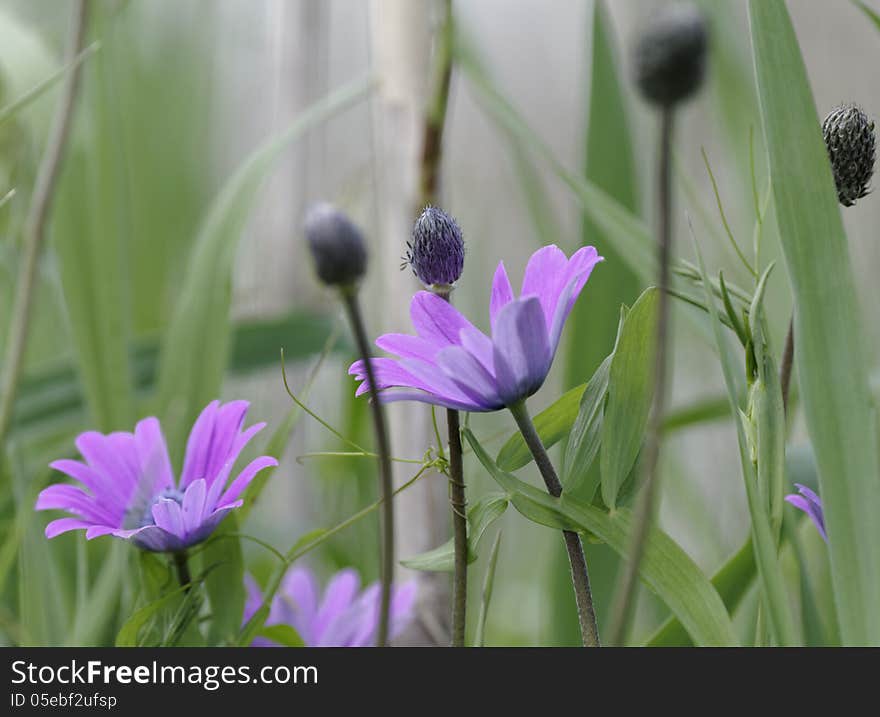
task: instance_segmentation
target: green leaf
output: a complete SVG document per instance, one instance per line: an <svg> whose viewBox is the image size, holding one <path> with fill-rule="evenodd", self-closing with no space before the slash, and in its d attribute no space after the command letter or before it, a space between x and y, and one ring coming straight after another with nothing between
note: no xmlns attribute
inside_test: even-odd
<svg viewBox="0 0 880 717"><path fill-rule="evenodd" d="M716 646L729 646L738 644L730 619L716 590L694 562L670 537L655 526L648 535L639 577L669 608L680 620L697 645ZM500 469L492 460L469 430L464 428L463 434L480 461L493 478L507 491L515 508L529 519L549 527L575 530L596 535L622 557L627 557L632 516L628 510L620 509L607 513L595 507L564 495L557 499Z"/></svg>
<svg viewBox="0 0 880 717"><path fill-rule="evenodd" d="M749 9L755 68L780 239L794 295L795 356L801 401L816 455L829 542L832 578L841 636L845 645L880 645L880 512L880 463L876 415L870 397L864 330L855 288L849 251L831 171L809 82L794 30L783 0L750 0Z"/></svg>
<svg viewBox="0 0 880 717"><path fill-rule="evenodd" d="M741 548L731 556L713 576L711 582L716 589L730 615L734 614L742 599L753 583L756 568L752 541L750 536ZM664 623L644 645L651 647L688 646L692 644L689 636L679 620L673 616Z"/></svg>
<svg viewBox="0 0 880 717"><path fill-rule="evenodd" d="M257 148L227 181L213 202L201 226L190 261L191 270L187 275L170 324L163 340L158 379L158 411L168 423L167 436L174 449L171 455L177 455L182 448L185 432L205 405L219 393L228 358L230 338L229 314L231 295L231 275L236 248L263 182L289 144L314 127L365 97L373 85L369 79L362 79L342 87L307 110L283 132Z"/></svg>
<svg viewBox="0 0 880 717"><path fill-rule="evenodd" d="M482 497L474 503L468 511L467 517L468 527L468 563L473 563L478 557L477 549L486 529L504 513L509 502L505 494L493 493ZM450 540L437 548L404 560L400 560L401 565L414 570L442 572L451 572L454 568L454 541Z"/></svg>
<svg viewBox="0 0 880 717"><path fill-rule="evenodd" d="M201 555L202 566L215 566L205 578L205 586L210 605L211 620L208 625L206 636L208 645L222 645L234 641L240 627L245 604L244 561L241 540L235 535L238 531L239 517L233 511L224 520L205 547Z"/></svg>
<svg viewBox="0 0 880 717"><path fill-rule="evenodd" d="M305 643L297 631L291 625L283 624L276 624L278 625L264 626L256 635L267 639L286 647L305 647Z"/></svg>
<svg viewBox="0 0 880 717"><path fill-rule="evenodd" d="M658 290L651 288L643 292L626 317L610 366L607 401L602 426L600 461L602 496L605 505L614 508L621 487L630 473L641 448L653 396L653 352L655 340L658 299Z"/></svg>
<svg viewBox="0 0 880 717"><path fill-rule="evenodd" d="M493 588L501 540L502 532L499 530L493 543L489 558L482 590L480 607L474 641L474 646L479 647L484 647L485 629Z"/></svg>
<svg viewBox="0 0 880 717"><path fill-rule="evenodd" d="M578 414L569 434L563 462L563 474L562 481L565 491L582 498L587 501L591 501L598 485L598 472L589 470L599 450L601 442L605 400L608 388L613 353L603 361L592 376L583 393Z"/></svg>
<svg viewBox="0 0 880 717"><path fill-rule="evenodd" d="M586 386L582 384L568 391L546 409L535 416L534 422L545 448L549 449L568 434L578 414L580 401ZM500 449L496 461L505 471L517 470L530 463L533 458L520 433L516 431Z"/></svg>

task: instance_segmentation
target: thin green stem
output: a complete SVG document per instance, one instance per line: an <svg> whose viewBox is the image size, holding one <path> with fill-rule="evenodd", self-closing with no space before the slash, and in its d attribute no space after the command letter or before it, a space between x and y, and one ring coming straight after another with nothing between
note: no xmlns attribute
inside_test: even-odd
<svg viewBox="0 0 880 717"><path fill-rule="evenodd" d="M575 531L563 530L563 535L569 559L573 584L578 610L578 615L583 645L589 647L599 647L600 643L585 556L580 537ZM532 454L543 478L548 491L554 498L562 495L562 485L530 416L524 400L508 407L514 418L524 439Z"/></svg>
<svg viewBox="0 0 880 717"><path fill-rule="evenodd" d="M72 121L79 83L81 63L73 63L83 48L87 25L88 0L79 0L74 7L67 52L67 65L72 66L64 83L60 101L54 117L46 149L38 170L32 200L25 223L22 260L7 339L2 378L0 382L0 446L2 446L10 426L13 408L29 335L30 321L37 280L37 270L45 238L45 231Z"/></svg>
<svg viewBox="0 0 880 717"><path fill-rule="evenodd" d="M188 562L188 556L186 550L176 552L172 554L178 578L179 584L183 587L185 591L189 590L192 583Z"/></svg>
<svg viewBox="0 0 880 717"><path fill-rule="evenodd" d="M627 561L617 587L610 620L609 639L611 645L622 645L628 624L635 609L637 578L651 524L654 518L662 428L668 390L668 342L670 330L669 294L672 234L671 219L671 152L674 112L671 108L664 108L661 115L659 173L658 179L659 235L658 251L659 279L659 301L656 331L653 378L654 384L654 401L643 456L644 484L639 494L633 516L633 529Z"/></svg>
<svg viewBox="0 0 880 717"><path fill-rule="evenodd" d="M704 148L701 148L702 155L713 189L717 205L725 232L738 258L752 276L757 278L758 274L748 261L735 239L729 225L721 200L719 190L706 153ZM664 116L670 114L671 109L663 109ZM661 120L662 123L667 120ZM661 165L663 161L661 158Z"/></svg>
<svg viewBox="0 0 880 717"><path fill-rule="evenodd" d="M344 436L332 426L313 411L291 391L287 380L283 348L281 351L281 367L283 384L288 395L296 404L302 410L315 420L326 429L345 443L360 452L366 452L364 448Z"/></svg>
<svg viewBox="0 0 880 717"><path fill-rule="evenodd" d="M381 591L376 646L387 646L389 625L389 619L394 562L394 525L392 469L390 448L383 407L378 395L378 389L371 357L371 353L356 293L352 290L341 292L359 351L363 360L368 384L371 395L370 405L379 457L380 496L383 502L383 508L381 524Z"/></svg>

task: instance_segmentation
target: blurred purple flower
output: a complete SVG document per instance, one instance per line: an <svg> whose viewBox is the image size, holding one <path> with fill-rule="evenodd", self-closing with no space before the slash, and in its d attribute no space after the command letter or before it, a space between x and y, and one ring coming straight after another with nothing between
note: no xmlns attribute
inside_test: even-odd
<svg viewBox="0 0 880 717"><path fill-rule="evenodd" d="M580 248L570 259L554 244L535 251L527 265L519 298L515 298L503 262L499 264L494 276L490 301L491 339L479 330L448 302L429 292L419 292L413 297L410 308L413 325L418 335L386 334L376 339L376 346L400 358L375 358L372 362L382 399L386 401L413 400L465 411L488 412L512 405L536 392L542 385L550 369L566 319L595 265L602 260L592 246ZM369 391L363 361L356 361L348 371L362 382L355 394L360 395Z"/></svg>
<svg viewBox="0 0 880 717"><path fill-rule="evenodd" d="M242 505L241 494L260 470L278 463L269 455L256 458L226 487L230 472L242 449L265 424L260 422L242 432L248 401L235 401L222 405L215 400L205 408L195 422L189 437L180 482L175 483L164 437L157 419L151 416L137 423L134 433L116 432L105 435L92 431L79 434L75 443L86 463L65 459L52 462L51 467L79 481L87 490L68 484L55 484L41 491L35 506L37 510L64 510L74 515L49 522L45 532L48 539L71 530L84 529L88 540L107 534L129 540L139 548L155 552L180 551L207 538L229 511Z"/></svg>
<svg viewBox="0 0 880 717"><path fill-rule="evenodd" d="M307 646L322 647L365 647L374 645L379 617L380 586L377 581L359 592L360 578L355 570L345 569L335 574L321 597L315 576L305 567L296 567L289 570L272 602L266 625L287 624L296 630ZM409 582L393 589L391 600L389 638L393 639L405 629L413 618L416 593L416 582ZM242 623L247 622L261 606L263 598L259 587L250 575L246 575L247 599ZM274 642L264 638L257 638L251 646L277 646Z"/></svg>
<svg viewBox="0 0 880 717"><path fill-rule="evenodd" d="M817 494L809 488L801 484L795 484L800 494L801 495L792 494L785 497L785 500L797 508L805 512L815 525L824 540L827 542L827 536L825 527L823 507L821 500Z"/></svg>

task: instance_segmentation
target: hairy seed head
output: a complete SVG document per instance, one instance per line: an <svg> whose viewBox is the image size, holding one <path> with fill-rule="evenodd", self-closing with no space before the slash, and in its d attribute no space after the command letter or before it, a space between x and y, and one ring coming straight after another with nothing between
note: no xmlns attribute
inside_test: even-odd
<svg viewBox="0 0 880 717"><path fill-rule="evenodd" d="M828 114L823 122L823 135L831 164L839 200L842 205L848 207L868 194L875 163L875 143L874 124L860 107L854 104L844 104L835 108Z"/></svg>

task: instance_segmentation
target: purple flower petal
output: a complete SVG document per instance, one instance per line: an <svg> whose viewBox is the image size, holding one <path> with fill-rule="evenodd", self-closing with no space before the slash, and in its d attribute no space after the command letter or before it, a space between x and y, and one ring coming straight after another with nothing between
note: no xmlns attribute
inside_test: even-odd
<svg viewBox="0 0 880 717"><path fill-rule="evenodd" d="M437 345L438 349L443 346L459 344L459 332L465 328L473 328L472 324L454 307L450 303L430 292L420 291L413 297L410 307L411 318L414 327L420 337Z"/></svg>
<svg viewBox="0 0 880 717"><path fill-rule="evenodd" d="M91 496L75 486L64 484L55 484L44 489L39 495L35 506L35 510L63 510L74 514L90 522L112 524L118 519L103 505L93 500Z"/></svg>
<svg viewBox="0 0 880 717"><path fill-rule="evenodd" d="M438 355L437 362L448 378L454 382L461 392L477 404L497 408L505 406L499 395L495 379L473 355L460 346L451 346L442 350Z"/></svg>
<svg viewBox="0 0 880 717"><path fill-rule="evenodd" d="M552 357L549 346L547 329L541 305L536 296L515 300L502 309L497 319L497 329L493 335L495 372L500 397L505 405L511 405L537 391L542 384L549 370Z"/></svg>
<svg viewBox="0 0 880 717"><path fill-rule="evenodd" d="M394 588L391 601L389 635L390 639L396 638L409 626L413 618L417 593L417 582L410 581L398 587Z"/></svg>
<svg viewBox="0 0 880 717"><path fill-rule="evenodd" d="M817 494L808 487L801 484L795 484L798 490L801 495L789 495L785 497L785 500L797 508L805 512L812 521L825 541L828 540L825 526L823 506L821 500Z"/></svg>
<svg viewBox="0 0 880 717"><path fill-rule="evenodd" d="M223 507L236 500L252 481L258 472L268 467L273 467L278 466L278 462L275 458L268 456L263 456L255 459L247 465L231 484L224 494L217 501L218 506Z"/></svg>
<svg viewBox="0 0 880 717"><path fill-rule="evenodd" d="M353 601L360 585L360 579L356 571L349 569L345 569L335 574L325 589L323 598L312 622L312 629L313 639L320 643L325 631L332 623L342 617Z"/></svg>
<svg viewBox="0 0 880 717"><path fill-rule="evenodd" d="M47 538L51 539L63 533L73 530L89 528L92 524L86 521L76 518L70 518L68 517L55 520L50 522L45 529L45 534Z"/></svg>
<svg viewBox="0 0 880 717"><path fill-rule="evenodd" d="M537 296L540 301L545 321L545 325L549 327L552 323L559 295L564 285L563 281L568 263L566 254L555 245L548 245L534 252L526 266L520 296L524 297L532 295Z"/></svg>
<svg viewBox="0 0 880 717"><path fill-rule="evenodd" d="M504 265L504 261L500 261L496 271L493 280L490 299L490 325L494 333L497 316L501 309L513 300L513 290Z"/></svg>
<svg viewBox="0 0 880 717"><path fill-rule="evenodd" d="M175 500L167 498L160 498L152 505L152 515L156 526L177 537L183 539L186 533L181 505Z"/></svg>
<svg viewBox="0 0 880 717"><path fill-rule="evenodd" d="M235 401L222 405L215 401L208 405L202 412L195 424L188 440L184 465L180 481L180 489L184 489L195 479L204 478L210 485L229 458L232 447L241 429L249 404L245 401Z"/></svg>
<svg viewBox="0 0 880 717"><path fill-rule="evenodd" d="M448 344L439 344L417 336L391 333L383 335L376 339L375 343L382 350L403 358L413 358L431 362L439 349Z"/></svg>

